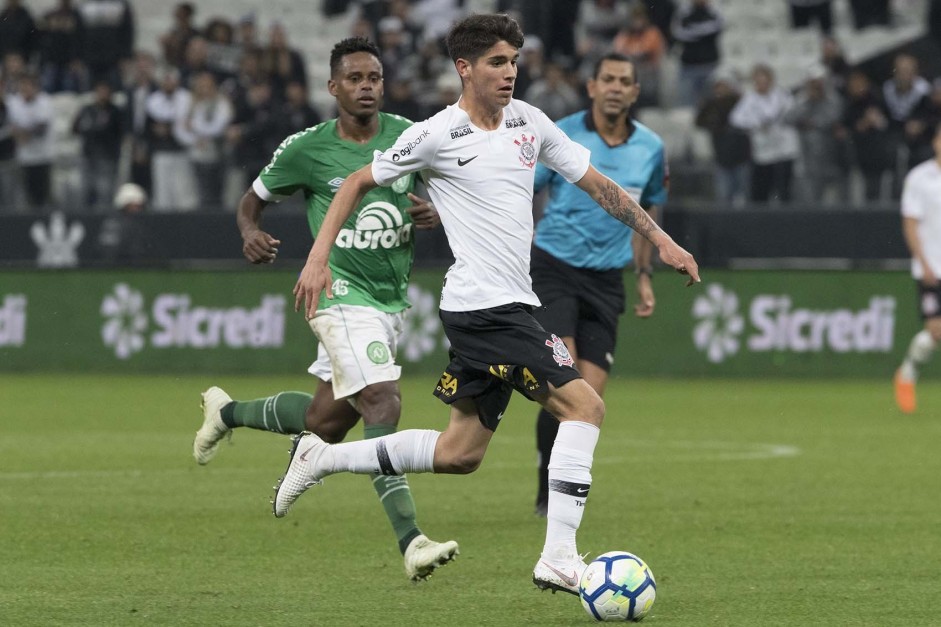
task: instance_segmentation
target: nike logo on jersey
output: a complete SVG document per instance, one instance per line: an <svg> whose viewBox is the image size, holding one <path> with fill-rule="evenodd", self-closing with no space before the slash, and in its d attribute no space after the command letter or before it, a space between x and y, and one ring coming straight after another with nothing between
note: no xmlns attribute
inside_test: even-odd
<svg viewBox="0 0 941 627"><path fill-rule="evenodd" d="M467 159L458 158L457 163L459 167L462 167L477 158L480 155L476 155L472 157Z"/></svg>

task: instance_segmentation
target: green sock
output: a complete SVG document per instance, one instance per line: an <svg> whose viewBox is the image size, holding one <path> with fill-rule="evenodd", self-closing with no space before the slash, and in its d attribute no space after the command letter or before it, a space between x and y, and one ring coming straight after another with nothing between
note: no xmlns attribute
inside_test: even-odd
<svg viewBox="0 0 941 627"><path fill-rule="evenodd" d="M222 421L231 428L242 426L284 434L297 434L305 430L306 411L312 399L312 395L301 392L282 392L270 397L248 401L233 401L222 408L221 413Z"/></svg>
<svg viewBox="0 0 941 627"><path fill-rule="evenodd" d="M421 534L416 522L416 508L405 476L389 476L374 474L372 480L375 490L398 539L400 552L404 554L407 547L415 537ZM369 439L391 434L396 431L396 427L387 425L364 426L364 438Z"/></svg>

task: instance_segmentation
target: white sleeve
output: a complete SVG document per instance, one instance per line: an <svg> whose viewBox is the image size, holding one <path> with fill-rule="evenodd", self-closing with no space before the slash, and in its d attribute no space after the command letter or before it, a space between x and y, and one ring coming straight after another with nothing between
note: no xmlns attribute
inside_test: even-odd
<svg viewBox="0 0 941 627"><path fill-rule="evenodd" d="M588 170L590 163L590 151L583 146L573 141L540 110L534 109L534 123L543 139L539 155L539 161L562 176L570 183L574 183L581 179Z"/></svg>
<svg viewBox="0 0 941 627"><path fill-rule="evenodd" d="M403 176L430 167L441 139L432 135L429 120L415 124L404 131L398 138L393 146L382 152L375 152L372 164L372 177L379 186L388 186Z"/></svg>
<svg viewBox="0 0 941 627"><path fill-rule="evenodd" d="M918 219L922 219L925 215L925 211L923 195L920 190L918 172L911 172L906 177L904 181L901 199L901 212L903 217Z"/></svg>

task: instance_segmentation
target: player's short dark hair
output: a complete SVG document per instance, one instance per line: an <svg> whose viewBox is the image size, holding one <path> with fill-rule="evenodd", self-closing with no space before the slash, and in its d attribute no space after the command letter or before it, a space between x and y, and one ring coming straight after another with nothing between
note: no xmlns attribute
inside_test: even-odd
<svg viewBox="0 0 941 627"><path fill-rule="evenodd" d="M611 51L603 55L595 64L592 77L597 80L603 62L608 61L625 62L630 63L636 75L636 67L632 59L628 56L622 53Z"/></svg>
<svg viewBox="0 0 941 627"><path fill-rule="evenodd" d="M335 45L332 50L330 56L330 66L331 76L335 75L339 70L342 59L346 56L359 52L364 52L372 55L381 62L381 54L376 44L364 37L351 37L342 40Z"/></svg>
<svg viewBox="0 0 941 627"><path fill-rule="evenodd" d="M505 41L517 49L522 48L524 41L524 35L518 23L512 18L505 14L473 14L457 22L448 33L446 41L449 54L453 62L461 58L473 63L489 49L500 41Z"/></svg>

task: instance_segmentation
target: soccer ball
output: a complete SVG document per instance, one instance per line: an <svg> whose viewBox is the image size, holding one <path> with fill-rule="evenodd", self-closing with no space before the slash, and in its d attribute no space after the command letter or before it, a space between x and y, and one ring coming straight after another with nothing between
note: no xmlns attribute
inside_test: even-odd
<svg viewBox="0 0 941 627"><path fill-rule="evenodd" d="M656 595L656 583L652 572L642 559L630 553L621 551L612 551L600 555L587 566L580 580L579 594L583 607L596 621L639 621L647 615L653 605Z"/></svg>

